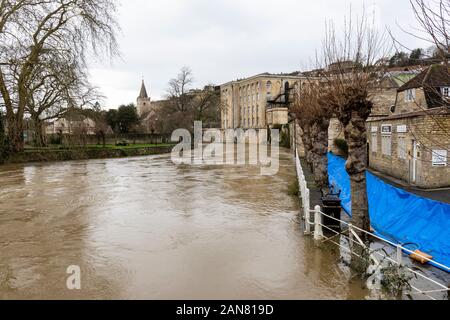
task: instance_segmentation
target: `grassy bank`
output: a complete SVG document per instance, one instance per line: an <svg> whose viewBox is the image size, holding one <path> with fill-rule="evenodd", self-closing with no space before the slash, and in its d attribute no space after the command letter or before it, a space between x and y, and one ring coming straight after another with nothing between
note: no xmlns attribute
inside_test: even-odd
<svg viewBox="0 0 450 320"><path fill-rule="evenodd" d="M6 161L6 163L17 163L40 162L79 160L94 159L117 158L152 155L170 153L174 145L164 144L160 144L156 145L152 144L137 144L135 145L123 146L107 145L104 147L100 145L90 145L83 147L71 147L53 146L42 148L26 148L24 152L10 155Z"/></svg>

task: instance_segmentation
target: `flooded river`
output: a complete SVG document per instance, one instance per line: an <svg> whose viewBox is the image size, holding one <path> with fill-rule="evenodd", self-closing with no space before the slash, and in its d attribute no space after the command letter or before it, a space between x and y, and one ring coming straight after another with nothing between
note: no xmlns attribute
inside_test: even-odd
<svg viewBox="0 0 450 320"><path fill-rule="evenodd" d="M339 265L339 253L315 248L310 238L304 238L297 222L299 210L298 199L287 194L288 185L295 179L295 166L291 154L282 151L279 175L262 177L259 168L250 166L175 166L168 155L135 158L80 161L55 163L6 166L0 167L0 299L54 299L258 299L361 299L368 293L360 290L360 284L348 284L349 275ZM81 268L81 290L67 290L67 268L74 264Z"/></svg>

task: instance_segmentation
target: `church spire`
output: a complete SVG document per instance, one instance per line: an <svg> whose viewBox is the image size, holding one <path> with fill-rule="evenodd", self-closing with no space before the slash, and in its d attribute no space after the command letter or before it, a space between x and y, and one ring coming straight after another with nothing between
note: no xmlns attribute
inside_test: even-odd
<svg viewBox="0 0 450 320"><path fill-rule="evenodd" d="M144 81L143 79L142 82L142 83L139 96L138 98L144 99L148 99L148 96Z"/></svg>

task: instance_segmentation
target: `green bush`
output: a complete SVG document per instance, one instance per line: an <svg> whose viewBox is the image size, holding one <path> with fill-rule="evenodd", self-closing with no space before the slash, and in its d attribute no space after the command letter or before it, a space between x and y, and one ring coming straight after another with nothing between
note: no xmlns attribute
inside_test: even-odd
<svg viewBox="0 0 450 320"><path fill-rule="evenodd" d="M347 142L343 139L335 139L334 142L334 144L342 154L343 155L347 157L348 155L349 150Z"/></svg>
<svg viewBox="0 0 450 320"><path fill-rule="evenodd" d="M49 138L49 143L52 145L61 145L63 141L62 142L63 138L62 140L62 135L57 134L55 135L51 135Z"/></svg>

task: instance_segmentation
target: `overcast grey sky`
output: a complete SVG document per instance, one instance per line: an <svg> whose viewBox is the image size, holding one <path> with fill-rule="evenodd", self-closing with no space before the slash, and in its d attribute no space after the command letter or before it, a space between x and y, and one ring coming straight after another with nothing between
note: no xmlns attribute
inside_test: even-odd
<svg viewBox="0 0 450 320"><path fill-rule="evenodd" d="M142 77L144 77L149 93L154 100L163 98L169 79L175 76L181 67L188 66L193 70L196 87L202 87L209 83L219 84L238 78L265 72L290 72L305 69L319 47L323 37L325 20L332 19L338 26L349 12L350 4L354 13L360 12L364 4L366 11L376 12L376 21L380 28L390 25L399 38L410 47L426 46L415 39L407 36L398 29L397 24L407 27L416 24L408 0L192 0L120 0L119 21L122 29L119 38L121 57L112 62L92 63L90 70L92 82L97 85L106 97L105 108L116 108L121 104L135 102L139 90Z"/></svg>

